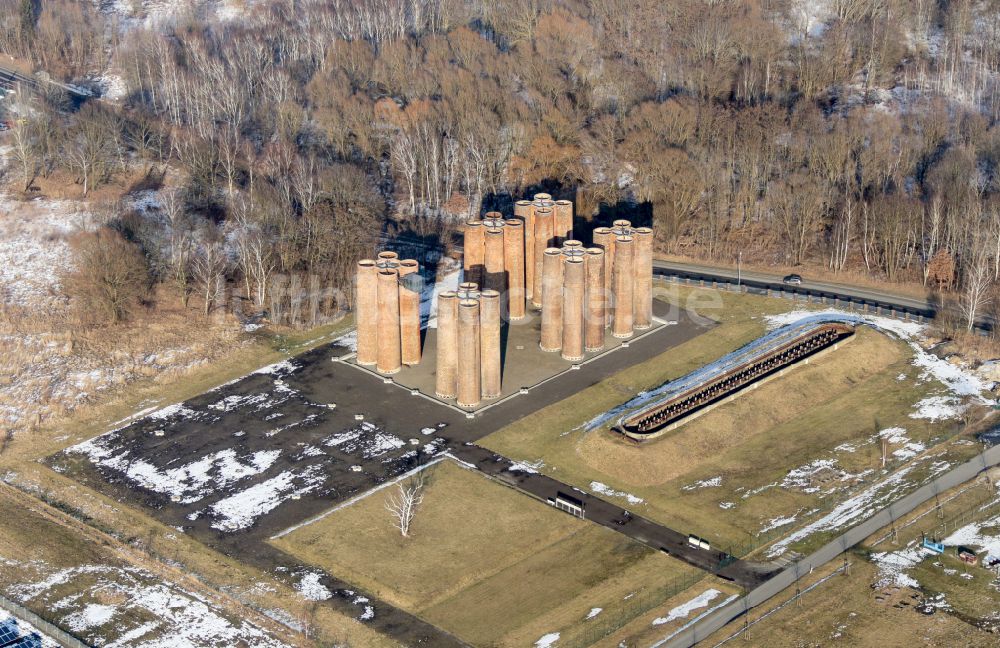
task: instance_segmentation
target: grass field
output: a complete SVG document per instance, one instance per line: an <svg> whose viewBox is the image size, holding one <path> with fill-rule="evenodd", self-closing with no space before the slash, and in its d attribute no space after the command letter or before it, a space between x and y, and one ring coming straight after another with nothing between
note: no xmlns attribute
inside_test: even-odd
<svg viewBox="0 0 1000 648"><path fill-rule="evenodd" d="M102 433L138 411L184 400L269 364L336 338L351 326L348 320L327 327L282 336L264 335L215 364L199 367L184 376L171 376L167 381L140 381L128 385L100 403L79 410L69 419L16 438L0 456L0 470L8 481L56 506L50 513L80 520L99 532L108 532L134 546L147 557L150 570L174 572L181 576L192 574L209 587L221 589L253 606L297 625L308 618L313 635L327 642L348 642L353 646L390 647L398 644L335 610L304 601L291 587L258 569L216 551L158 521L140 508L127 507L52 470L37 460L73 444ZM57 526L19 507L4 508L0 500L0 519L5 521L0 533L0 557L49 570L96 563L117 571L124 563L86 553L96 546L80 528ZM0 585L44 579L46 571L21 570L0 560ZM296 635L282 625L278 635L295 644ZM46 616L46 603L39 598L29 606ZM48 508L39 500L39 511Z"/></svg>
<svg viewBox="0 0 1000 648"><path fill-rule="evenodd" d="M309 646L311 641L228 597L217 595L180 569L164 569L144 551L131 548L124 552L74 519L66 520L8 486L0 487L0 592L95 646L119 641L126 645L233 645L278 646L280 641L290 646ZM327 642L349 641L353 646L388 647L395 644L362 625L335 614L316 614L314 637ZM289 592L281 593L289 608L305 614L307 605L295 605ZM274 610L274 602L263 598L252 601L257 609ZM177 536L167 536L160 541L170 543ZM234 587L242 584L232 571Z"/></svg>
<svg viewBox="0 0 1000 648"><path fill-rule="evenodd" d="M643 390L680 376L758 337L766 329L762 316L792 310L788 301L711 291L722 300L722 308L700 312L717 318L719 325L703 335L487 437L480 444L518 460L544 460L543 472L587 490L594 481L645 500L636 511L680 530L693 532L734 548L752 543L757 534L790 527L813 512L830 506L854 484L881 472L881 446L873 437L882 429L899 426L906 429L906 441L889 446L890 453L911 442L926 444L954 430L953 422L930 423L911 419L912 406L935 386L917 379L919 370L911 365L909 347L867 327L860 327L854 340L687 423L661 439L638 446L600 430L584 431L583 423ZM673 301L688 305L700 289L674 288ZM964 458L969 452L955 447L956 459ZM562 430L552 434L539 434L538 430ZM899 461L890 455L889 469ZM794 469L797 479L785 480Z"/></svg>
<svg viewBox="0 0 1000 648"><path fill-rule="evenodd" d="M996 487L982 478L941 494L939 508L933 501L899 521L895 541L889 535L889 530L884 529L869 538L864 549L873 553L873 560L891 565L899 561L881 558L881 551L923 558L905 571L906 576L915 580L924 594L964 621L1000 629L1000 586L995 569L989 569L981 564L970 566L960 560L954 551L958 544L966 543L975 550L986 551L986 545L995 545L1000 533L1000 512ZM935 556L915 550L925 535L946 542L945 554Z"/></svg>
<svg viewBox="0 0 1000 648"><path fill-rule="evenodd" d="M309 563L325 569L453 633L474 645L527 646L549 633L559 632L564 645L588 630L586 616L596 608L617 610L623 600L689 582L699 574L695 569L607 529L567 515L453 463L445 461L433 467L423 504L415 519L410 538L402 539L384 508L386 494L382 491L274 541L280 548Z"/></svg>
<svg viewBox="0 0 1000 648"><path fill-rule="evenodd" d="M760 620L750 628L750 640L737 635L724 646L798 647L803 646L840 645L864 648L882 648L888 646L962 646L968 648L997 646L996 634L976 627L981 619L992 620L995 628L1000 596L992 585L994 576L986 569L965 565L952 555L927 558L905 572L919 583L919 588L885 584L885 575L867 557L869 552L908 551L920 540L922 532L932 533L942 524L949 533L971 519L995 517L996 511L978 517L974 511L997 498L994 486L979 479L940 494L940 512L932 500L897 521L897 540L892 542L889 528L880 529L851 553L849 574L838 573L826 578L841 565L835 560L802 579L801 588L804 593L798 604L793 600L794 590L790 588L749 614L751 621ZM743 620L739 619L706 639L704 643L713 646L734 634L741 633ZM926 600L935 602L935 614L925 615L914 609ZM808 588L822 579L827 579L814 589Z"/></svg>
<svg viewBox="0 0 1000 648"><path fill-rule="evenodd" d="M880 602L876 600L870 584L877 577L874 566L863 560L853 559L849 577L837 574L815 589L804 594L800 604L791 602L750 628L750 640L738 636L723 645L768 648L800 648L806 646L849 646L853 648L923 647L960 646L966 648L984 648L996 646L996 636L976 629L954 616L941 612L927 616L916 611L905 590L895 597ZM705 645L713 646L742 628L742 619L705 639ZM765 605L764 609L750 612L751 621L760 618L763 613L790 599L795 591L790 589ZM803 590L812 582L827 574L826 570L803 581Z"/></svg>

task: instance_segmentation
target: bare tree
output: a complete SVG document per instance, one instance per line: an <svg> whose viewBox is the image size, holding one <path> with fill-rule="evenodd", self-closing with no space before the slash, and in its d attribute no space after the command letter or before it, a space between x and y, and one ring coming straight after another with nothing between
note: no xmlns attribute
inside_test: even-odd
<svg viewBox="0 0 1000 648"><path fill-rule="evenodd" d="M397 491L386 498L385 508L392 514L395 527L399 529L403 537L409 537L410 526L423 499L423 492L426 484L425 471L420 471L404 482L400 482L397 486Z"/></svg>
<svg viewBox="0 0 1000 648"><path fill-rule="evenodd" d="M182 306L186 307L190 293L191 267L193 246L191 217L187 210L184 198L180 189L175 187L164 190L161 194L161 207L169 225L168 273L170 278L181 293Z"/></svg>
<svg viewBox="0 0 1000 648"><path fill-rule="evenodd" d="M989 266L989 258L987 247L983 241L977 239L973 243L963 271L963 290L959 306L968 331L972 331L979 313L989 304L989 291L992 279L992 273Z"/></svg>
<svg viewBox="0 0 1000 648"><path fill-rule="evenodd" d="M191 269L195 285L204 302L204 313L207 317L224 292L225 274L228 267L228 261L222 243L216 240L209 240L200 246L192 258Z"/></svg>
<svg viewBox="0 0 1000 648"><path fill-rule="evenodd" d="M93 232L83 232L76 235L71 241L74 269L65 275L63 283L68 293L77 299L85 314L101 318L112 323L119 323L128 317L148 288L149 275L146 261L136 245L126 240L116 231L106 227Z"/></svg>
<svg viewBox="0 0 1000 648"><path fill-rule="evenodd" d="M243 274L248 298L253 298L257 307L263 307L266 301L268 286L272 273L277 269L277 262L273 238L251 209L238 202L235 216L236 232L235 240L238 265Z"/></svg>
<svg viewBox="0 0 1000 648"><path fill-rule="evenodd" d="M36 133L31 121L25 117L31 110L28 102L23 99L29 94L23 89L18 87L15 97L20 98L14 109L21 117L14 121L11 130L11 147L12 159L19 169L22 180L22 190L27 191L30 187L38 171L39 161L39 153Z"/></svg>
<svg viewBox="0 0 1000 648"><path fill-rule="evenodd" d="M110 163L113 158L114 152L107 122L98 113L100 109L88 109L89 103L81 110L64 148L64 155L70 168L79 174L83 189L83 197L87 196L89 190L105 179L110 171Z"/></svg>

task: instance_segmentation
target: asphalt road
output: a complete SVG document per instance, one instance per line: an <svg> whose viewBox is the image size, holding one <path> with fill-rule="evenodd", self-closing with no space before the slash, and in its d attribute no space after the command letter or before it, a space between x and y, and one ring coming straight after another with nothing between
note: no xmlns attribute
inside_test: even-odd
<svg viewBox="0 0 1000 648"><path fill-rule="evenodd" d="M708 614L678 633L653 644L652 648L687 648L695 645L737 618L795 584L800 577L836 558L880 529L891 524L942 492L969 481L988 468L1000 464L1000 446L993 446L972 460L955 468L877 513L862 523L850 529L809 556L789 566L741 598Z"/></svg>
<svg viewBox="0 0 1000 648"><path fill-rule="evenodd" d="M663 276L675 276L696 281L702 280L708 282L715 281L728 284L740 284L750 290L766 291L778 291L810 298L817 298L872 308L890 315L901 314L932 319L940 309L929 297L914 298L857 286L811 280L804 276L801 284L784 284L782 276L759 272L742 272L729 268L721 268L703 265L654 260L654 273ZM994 329L992 318L984 316L977 321L977 328L985 333Z"/></svg>
<svg viewBox="0 0 1000 648"><path fill-rule="evenodd" d="M542 474L509 470L510 460L478 446L467 445L450 450L455 457L473 465L481 471L502 481L519 490L543 500L555 499L558 492L566 493L584 502L584 519L632 538L657 550L661 550L694 566L750 589L758 586L777 571L765 566L736 559L727 564L722 561L728 556L717 550L695 548L689 544L687 535L632 513L626 513L625 509Z"/></svg>

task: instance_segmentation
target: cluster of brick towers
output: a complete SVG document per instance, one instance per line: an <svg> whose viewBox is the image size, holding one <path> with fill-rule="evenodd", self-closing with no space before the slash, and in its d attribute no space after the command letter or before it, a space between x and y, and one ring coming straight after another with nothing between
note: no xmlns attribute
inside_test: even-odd
<svg viewBox="0 0 1000 648"><path fill-rule="evenodd" d="M421 334L420 299L423 281L418 262L412 259L399 260L396 252L384 251L378 254L376 260L364 259L358 262L356 287L357 363L364 365L374 365L377 371L384 374L395 374L405 365L417 365L421 359Z"/></svg>
<svg viewBox="0 0 1000 648"><path fill-rule="evenodd" d="M523 320L530 306L541 310L540 348L574 362L604 348L607 328L615 338L625 339L652 325L652 229L621 220L594 230L591 248L573 238L573 203L541 193L515 204L513 218L506 219L498 212L489 212L481 219L467 221L464 231L463 281L457 291L442 291L437 298L437 341L435 391L439 398L453 399L464 408L501 395L501 322ZM393 374L404 365L418 364L421 356L420 313L421 278L416 260L399 260L394 252L381 252L377 259L358 262L357 285L358 363L374 366L382 374Z"/></svg>

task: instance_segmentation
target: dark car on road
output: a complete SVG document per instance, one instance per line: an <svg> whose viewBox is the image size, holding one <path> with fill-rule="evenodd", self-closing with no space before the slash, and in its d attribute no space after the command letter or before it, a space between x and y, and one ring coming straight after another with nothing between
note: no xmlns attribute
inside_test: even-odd
<svg viewBox="0 0 1000 648"><path fill-rule="evenodd" d="M782 279L783 283L788 284L797 285L802 284L803 281L801 276L797 274L789 274Z"/></svg>

